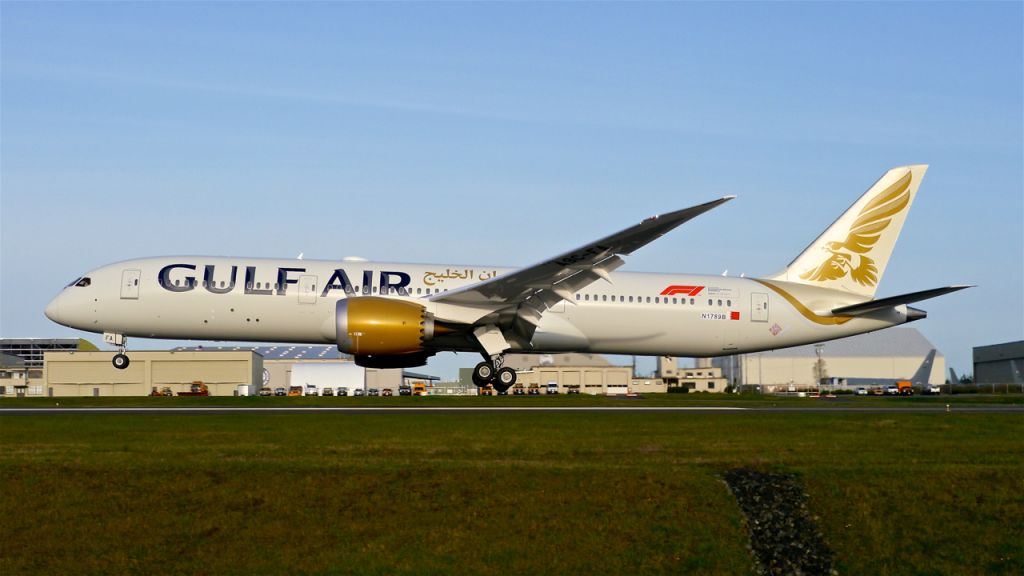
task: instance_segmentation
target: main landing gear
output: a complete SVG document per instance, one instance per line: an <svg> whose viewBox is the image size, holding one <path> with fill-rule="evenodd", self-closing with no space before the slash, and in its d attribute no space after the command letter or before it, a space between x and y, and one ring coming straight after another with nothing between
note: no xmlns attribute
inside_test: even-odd
<svg viewBox="0 0 1024 576"><path fill-rule="evenodd" d="M509 367L502 367L504 360L503 355L496 355L476 365L473 371L472 379L475 385L482 388L490 384L499 392L505 392L515 384L517 377L515 370Z"/></svg>
<svg viewBox="0 0 1024 576"><path fill-rule="evenodd" d="M113 356L112 361L114 368L121 370L126 369L131 362L126 354L127 337L120 334L104 333L104 341L109 344L115 345L118 349L118 353Z"/></svg>

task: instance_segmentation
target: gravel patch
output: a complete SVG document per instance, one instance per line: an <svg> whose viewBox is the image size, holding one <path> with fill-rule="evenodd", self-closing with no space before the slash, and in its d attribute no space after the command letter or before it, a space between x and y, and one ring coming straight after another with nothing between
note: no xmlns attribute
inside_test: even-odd
<svg viewBox="0 0 1024 576"><path fill-rule="evenodd" d="M806 506L807 496L796 477L791 475L765 473L747 469L734 469L725 473L723 477L739 504L746 517L750 540L750 549L756 560L758 573L768 575L818 575L829 576L837 573L833 568L833 555L824 540Z"/></svg>

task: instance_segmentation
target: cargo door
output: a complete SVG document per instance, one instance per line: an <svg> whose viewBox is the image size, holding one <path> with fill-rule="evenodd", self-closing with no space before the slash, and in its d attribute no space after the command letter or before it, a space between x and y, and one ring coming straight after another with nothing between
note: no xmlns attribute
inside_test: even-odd
<svg viewBox="0 0 1024 576"><path fill-rule="evenodd" d="M317 300L317 276L313 275L300 275L298 286L299 290L299 304L315 304Z"/></svg>
<svg viewBox="0 0 1024 576"><path fill-rule="evenodd" d="M123 270L120 298L123 299L139 299L139 284L141 276L141 271L136 269Z"/></svg>
<svg viewBox="0 0 1024 576"><path fill-rule="evenodd" d="M768 294L764 293L751 293L751 321L758 322L766 322L769 320L768 305Z"/></svg>

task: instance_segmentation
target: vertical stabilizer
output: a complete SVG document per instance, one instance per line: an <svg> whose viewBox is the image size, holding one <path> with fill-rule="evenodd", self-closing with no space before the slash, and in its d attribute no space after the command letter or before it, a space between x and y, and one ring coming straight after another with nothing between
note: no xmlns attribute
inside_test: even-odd
<svg viewBox="0 0 1024 576"><path fill-rule="evenodd" d="M885 270L907 214L928 165L915 165L893 168L884 175L858 200L788 266L786 270L772 277L773 279L836 289L872 298Z"/></svg>
<svg viewBox="0 0 1024 576"><path fill-rule="evenodd" d="M911 380L912 384L916 386L928 386L929 381L935 356L936 356L936 349L931 349L930 351L919 368L912 377Z"/></svg>

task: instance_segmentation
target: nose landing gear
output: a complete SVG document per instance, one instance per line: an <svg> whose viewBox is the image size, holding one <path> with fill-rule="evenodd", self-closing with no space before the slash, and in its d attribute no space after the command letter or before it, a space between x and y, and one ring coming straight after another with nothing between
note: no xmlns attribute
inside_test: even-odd
<svg viewBox="0 0 1024 576"><path fill-rule="evenodd" d="M118 353L113 356L112 361L114 368L121 370L125 369L130 365L130 360L126 354L127 337L121 334L104 333L104 341L109 344L115 345L118 349Z"/></svg>

